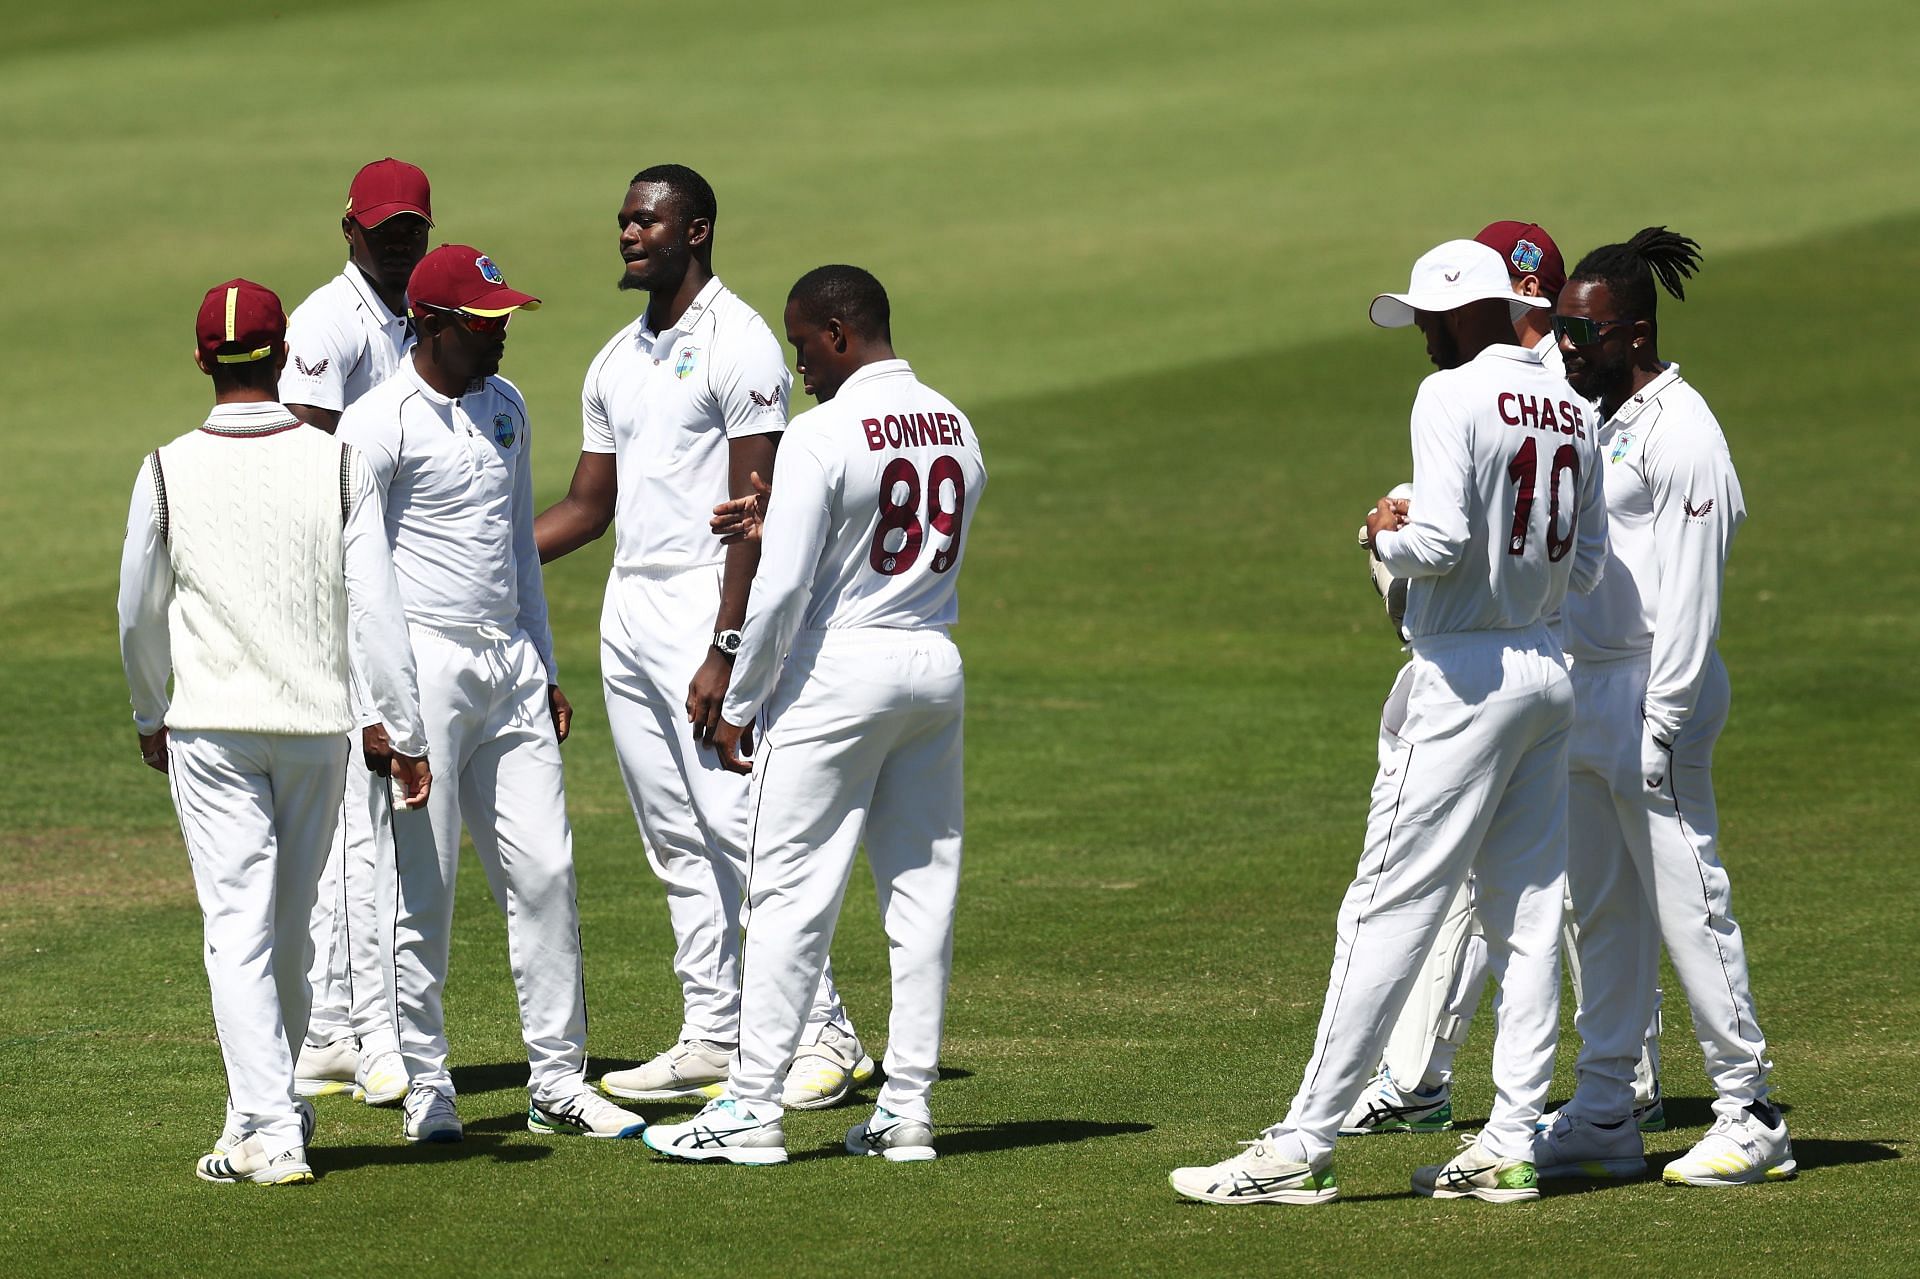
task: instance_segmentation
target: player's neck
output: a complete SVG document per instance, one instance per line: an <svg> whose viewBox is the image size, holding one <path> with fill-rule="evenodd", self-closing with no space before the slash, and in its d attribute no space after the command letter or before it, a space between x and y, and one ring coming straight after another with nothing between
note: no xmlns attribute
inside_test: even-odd
<svg viewBox="0 0 1920 1279"><path fill-rule="evenodd" d="M216 405L277 402L278 396L277 388L239 387L216 389L215 400Z"/></svg>
<svg viewBox="0 0 1920 1279"><path fill-rule="evenodd" d="M654 333L661 333L674 326L713 277L711 267L693 259L678 285L670 291L650 292L646 316L648 326Z"/></svg>
<svg viewBox="0 0 1920 1279"><path fill-rule="evenodd" d="M382 302L390 314L397 317L403 315L406 304L404 287L391 290L383 287L377 279L356 262L352 262L352 266L363 278L368 286Z"/></svg>
<svg viewBox="0 0 1920 1279"><path fill-rule="evenodd" d="M1613 417L1626 402L1652 382L1663 372L1665 367L1656 354L1650 352L1645 360L1637 360L1631 365L1629 374L1616 398L1604 396L1601 407L1605 417Z"/></svg>
<svg viewBox="0 0 1920 1279"><path fill-rule="evenodd" d="M448 399L456 399L465 394L474 379L455 375L431 358L431 354L424 345L416 345L412 354L414 368L421 380L437 393Z"/></svg>

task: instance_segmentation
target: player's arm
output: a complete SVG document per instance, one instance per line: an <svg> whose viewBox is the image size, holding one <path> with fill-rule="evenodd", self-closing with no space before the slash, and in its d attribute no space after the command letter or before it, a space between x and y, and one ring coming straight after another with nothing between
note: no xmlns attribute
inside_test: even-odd
<svg viewBox="0 0 1920 1279"><path fill-rule="evenodd" d="M1744 502L1732 462L1716 431L1704 425L1692 430L1659 432L1643 455L1652 496L1659 583L1649 682L1643 707L1651 734L1670 745L1693 714L1720 626L1725 563L1731 540L1744 514Z"/></svg>
<svg viewBox="0 0 1920 1279"><path fill-rule="evenodd" d="M343 562L349 613L348 646L358 696L370 710L380 730L387 766L381 772L397 771L407 789L409 808L424 803L431 780L426 761L428 748L420 706L416 670L385 526L384 507L366 463L355 450L349 467L350 506L343 533Z"/></svg>
<svg viewBox="0 0 1920 1279"><path fill-rule="evenodd" d="M284 404L289 412L299 420L331 434L337 430L341 415L338 410L331 410L308 404L295 402Z"/></svg>
<svg viewBox="0 0 1920 1279"><path fill-rule="evenodd" d="M345 403L346 376L363 354L364 341L322 316L311 301L295 309L287 324L288 360L279 380L278 398L297 419L330 433L337 431Z"/></svg>
<svg viewBox="0 0 1920 1279"><path fill-rule="evenodd" d="M174 577L158 515L159 505L149 458L136 477L131 498L121 563L118 599L120 645L143 761L161 772L167 771L165 716L168 706L167 683L172 667L167 615L174 590Z"/></svg>
<svg viewBox="0 0 1920 1279"><path fill-rule="evenodd" d="M548 700L557 739L564 743L570 732L572 708L558 684L557 669L536 535L531 469L531 433L524 403L514 400L520 420L519 439L515 442L514 479L510 515L512 526L516 578L517 626L527 634L547 672Z"/></svg>
<svg viewBox="0 0 1920 1279"><path fill-rule="evenodd" d="M533 525L539 562L546 563L570 553L603 536L614 518L617 496L617 471L615 455L611 452L584 451L580 454L566 495L538 515Z"/></svg>
<svg viewBox="0 0 1920 1279"><path fill-rule="evenodd" d="M1580 477L1578 496L1579 506L1574 557L1569 582L1570 588L1582 594L1589 594L1598 586L1604 575L1608 558L1608 521L1604 482L1604 463L1597 449L1588 457L1584 472Z"/></svg>
<svg viewBox="0 0 1920 1279"><path fill-rule="evenodd" d="M1381 527L1374 531L1371 545L1374 553L1396 578L1443 576L1460 561L1470 538L1469 517L1473 500L1472 447L1466 415L1455 412L1434 389L1430 378L1416 396L1410 427L1414 469L1413 486L1420 499L1418 507L1408 511L1400 528Z"/></svg>

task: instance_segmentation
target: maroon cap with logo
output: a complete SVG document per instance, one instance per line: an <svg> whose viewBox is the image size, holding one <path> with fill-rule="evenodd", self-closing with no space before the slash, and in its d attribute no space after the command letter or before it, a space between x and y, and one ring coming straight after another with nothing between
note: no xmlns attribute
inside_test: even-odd
<svg viewBox="0 0 1920 1279"><path fill-rule="evenodd" d="M364 228L372 228L401 213L412 213L432 224L430 186L425 173L414 165L389 157L371 163L360 169L351 183L345 212Z"/></svg>
<svg viewBox="0 0 1920 1279"><path fill-rule="evenodd" d="M1543 295L1556 299L1566 281L1566 271L1562 255L1553 240L1543 228L1536 224L1513 221L1500 221L1489 225L1473 238L1502 255L1510 277L1517 280L1527 275L1537 276Z"/></svg>
<svg viewBox="0 0 1920 1279"><path fill-rule="evenodd" d="M242 364L270 358L286 334L286 318L279 298L264 286L242 279L234 279L214 287L205 295L196 320L197 347L208 359L221 364Z"/></svg>
<svg viewBox="0 0 1920 1279"><path fill-rule="evenodd" d="M503 274L491 258L468 245L442 245L426 255L414 269L406 291L411 302L441 309L456 309L480 316L500 316L517 309L538 310L539 299L507 287Z"/></svg>

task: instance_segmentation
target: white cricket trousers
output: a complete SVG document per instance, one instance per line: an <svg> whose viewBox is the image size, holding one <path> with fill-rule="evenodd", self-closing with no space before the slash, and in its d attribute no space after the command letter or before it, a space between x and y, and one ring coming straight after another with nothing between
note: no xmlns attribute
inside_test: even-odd
<svg viewBox="0 0 1920 1279"><path fill-rule="evenodd" d="M427 804L420 810L395 809L393 827L398 861L399 911L395 952L400 1038L411 1084L453 1096L442 997L447 971L462 820L506 922L509 959L530 1066L530 1090L538 1101L555 1100L584 1088L586 1019L575 878L561 758L549 707L545 667L524 631L510 636L492 626L459 631L409 624L434 779Z"/></svg>
<svg viewBox="0 0 1920 1279"><path fill-rule="evenodd" d="M305 1034L310 995L306 976L311 942L308 928L322 867L340 809L346 740L338 735L316 736L176 730L169 733L169 778L203 916L204 959L229 1091L228 1110L243 1130L256 1134L270 1157L304 1144L293 1092L294 1060Z"/></svg>
<svg viewBox="0 0 1920 1279"><path fill-rule="evenodd" d="M349 735L344 804L320 886L320 899L313 916L315 955L309 974L314 999L307 1039L318 1046L349 1037L356 1039L363 1059L398 1049L394 991L393 948L397 891L389 784L366 769L358 729Z"/></svg>
<svg viewBox="0 0 1920 1279"><path fill-rule="evenodd" d="M856 852L864 839L889 948L892 1004L880 1107L930 1125L929 1093L935 1081L947 994L962 848L964 680L960 653L943 629L862 628L801 633L768 706L770 724L755 763L740 1045L730 1073L729 1091L762 1111L779 1108L783 1080L807 1025L809 1007L824 968Z"/></svg>
<svg viewBox="0 0 1920 1279"><path fill-rule="evenodd" d="M1495 1105L1478 1141L1494 1157L1527 1159L1551 1077L1558 1030L1558 934L1564 889L1568 738L1574 702L1558 644L1543 625L1516 630L1459 633L1417 638L1385 706L1363 855L1339 913L1331 978L1311 1058L1285 1121L1269 1130L1283 1156L1314 1162L1331 1155L1339 1126L1364 1088L1452 903L1471 871L1496 983Z"/></svg>
<svg viewBox="0 0 1920 1279"><path fill-rule="evenodd" d="M1686 997L1721 1116L1733 1116L1766 1097L1771 1066L1751 995L1743 935L1732 914L1729 879L1715 852L1718 822L1710 769L1713 749L1728 714L1730 689L1724 664L1712 655L1694 713L1675 742L1669 784L1659 792L1647 792L1641 774L1642 705L1649 674L1648 656L1573 665L1577 711L1571 750L1569 887L1577 920L1585 1000L1575 1020L1582 1039L1573 1107L1596 1119L1626 1113L1632 1104L1633 1065L1654 999L1662 939Z"/></svg>
<svg viewBox="0 0 1920 1279"><path fill-rule="evenodd" d="M669 918L675 940L674 969L683 990L683 1023L678 1037L734 1045L739 1037L740 967L751 781L720 767L716 751L698 745L686 712L687 689L710 649L720 597L721 567L710 565L670 572L613 570L603 604L601 658L607 712L621 772L652 869L666 888ZM823 971L808 1020L812 1036L829 1021L852 1033L827 966Z"/></svg>

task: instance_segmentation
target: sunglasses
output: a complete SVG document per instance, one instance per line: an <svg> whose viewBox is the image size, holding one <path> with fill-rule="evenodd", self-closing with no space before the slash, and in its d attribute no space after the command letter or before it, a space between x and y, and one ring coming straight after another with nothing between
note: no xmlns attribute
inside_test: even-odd
<svg viewBox="0 0 1920 1279"><path fill-rule="evenodd" d="M1609 329L1634 322L1628 319L1597 320L1584 317L1556 316L1552 320L1552 327L1555 337L1577 347L1592 345L1604 339Z"/></svg>
<svg viewBox="0 0 1920 1279"><path fill-rule="evenodd" d="M483 316L459 309L434 306L430 304L414 303L416 307L449 317L473 334L483 336L490 336L502 333L506 330L511 315L510 311L497 316Z"/></svg>

